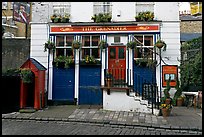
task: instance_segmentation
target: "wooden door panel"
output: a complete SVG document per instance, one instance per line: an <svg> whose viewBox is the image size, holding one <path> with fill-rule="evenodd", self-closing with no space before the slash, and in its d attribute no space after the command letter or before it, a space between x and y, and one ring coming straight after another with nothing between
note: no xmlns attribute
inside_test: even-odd
<svg viewBox="0 0 204 137"><path fill-rule="evenodd" d="M108 61L109 70L112 74L115 80L124 80L125 78L126 61L125 47L126 46L113 46L109 47L109 63Z"/></svg>

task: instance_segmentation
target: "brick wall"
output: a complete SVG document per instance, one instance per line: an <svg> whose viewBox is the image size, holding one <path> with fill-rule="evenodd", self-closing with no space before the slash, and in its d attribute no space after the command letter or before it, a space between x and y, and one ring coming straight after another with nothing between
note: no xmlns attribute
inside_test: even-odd
<svg viewBox="0 0 204 137"><path fill-rule="evenodd" d="M181 21L180 25L180 29L181 33L202 33L202 21Z"/></svg>
<svg viewBox="0 0 204 137"><path fill-rule="evenodd" d="M13 68L18 68L29 58L30 54L30 39L2 39L2 72L6 70L6 69Z"/></svg>

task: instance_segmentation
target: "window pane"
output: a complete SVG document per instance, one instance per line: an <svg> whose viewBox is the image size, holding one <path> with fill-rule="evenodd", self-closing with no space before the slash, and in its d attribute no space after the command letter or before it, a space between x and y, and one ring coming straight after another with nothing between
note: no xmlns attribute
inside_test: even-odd
<svg viewBox="0 0 204 137"><path fill-rule="evenodd" d="M100 36L92 36L92 46L98 46L98 44L100 40Z"/></svg>
<svg viewBox="0 0 204 137"><path fill-rule="evenodd" d="M82 49L82 58L84 59L86 55L89 55L90 57L90 49Z"/></svg>
<svg viewBox="0 0 204 137"><path fill-rule="evenodd" d="M150 58L154 57L153 56L153 51L152 53L153 48L144 48L144 56Z"/></svg>
<svg viewBox="0 0 204 137"><path fill-rule="evenodd" d="M59 55L64 56L64 49L56 49L56 56L61 56Z"/></svg>
<svg viewBox="0 0 204 137"><path fill-rule="evenodd" d="M114 43L120 43L120 36L114 36Z"/></svg>
<svg viewBox="0 0 204 137"><path fill-rule="evenodd" d="M116 49L114 48L110 48L110 59L116 59Z"/></svg>
<svg viewBox="0 0 204 137"><path fill-rule="evenodd" d="M83 40L83 46L87 46L85 47L90 46L90 36L83 36L82 40L83 38L82 42Z"/></svg>
<svg viewBox="0 0 204 137"><path fill-rule="evenodd" d="M73 56L73 51L70 47L70 49L66 49L66 56Z"/></svg>
<svg viewBox="0 0 204 137"><path fill-rule="evenodd" d="M67 46L71 47L72 45L72 41L74 40L74 36L66 36L66 46Z"/></svg>
<svg viewBox="0 0 204 137"><path fill-rule="evenodd" d="M119 52L118 57L120 59L124 59L125 57L125 55L124 48L119 48Z"/></svg>
<svg viewBox="0 0 204 137"><path fill-rule="evenodd" d="M94 58L101 58L99 57L99 53L100 53L98 48L93 48L92 51L92 56L94 56Z"/></svg>
<svg viewBox="0 0 204 137"><path fill-rule="evenodd" d="M62 46L60 47L64 46L64 36L56 36L56 46L58 47Z"/></svg>

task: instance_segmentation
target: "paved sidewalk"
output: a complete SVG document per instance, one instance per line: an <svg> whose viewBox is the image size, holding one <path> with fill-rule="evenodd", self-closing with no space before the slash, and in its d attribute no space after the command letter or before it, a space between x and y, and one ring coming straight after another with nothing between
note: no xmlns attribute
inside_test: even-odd
<svg viewBox="0 0 204 137"><path fill-rule="evenodd" d="M43 110L39 110L33 113L25 113L15 112L6 114L2 114L2 119L23 119L28 120L51 121L57 121L76 122L97 123L102 124L106 124L126 126L138 126L152 128L161 128L175 130L189 130L202 132L202 109L195 109L192 107L188 108L184 107L174 107L171 112L170 116L165 118L162 116L157 116L150 114L140 113L136 112L118 111L114 111L104 110L100 108L88 107L77 106L69 105L62 105L60 106L49 106Z"/></svg>

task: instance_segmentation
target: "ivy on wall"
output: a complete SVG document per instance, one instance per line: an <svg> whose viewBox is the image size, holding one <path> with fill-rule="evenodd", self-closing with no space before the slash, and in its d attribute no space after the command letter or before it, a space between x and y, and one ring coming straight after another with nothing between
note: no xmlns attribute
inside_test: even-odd
<svg viewBox="0 0 204 137"><path fill-rule="evenodd" d="M186 58L181 61L180 69L181 79L181 85L184 91L196 91L201 90L202 86L202 37L200 37L186 42L182 45L181 49L182 53L183 56L185 54Z"/></svg>

